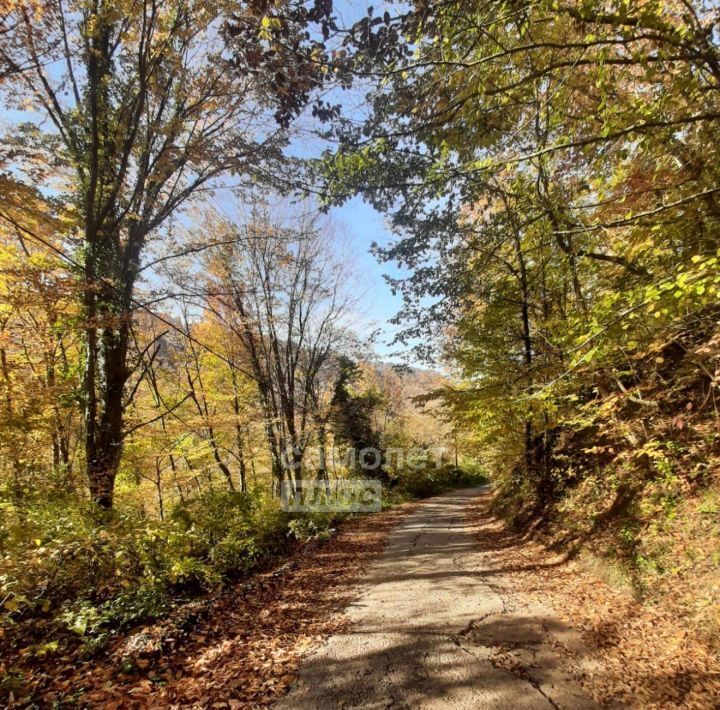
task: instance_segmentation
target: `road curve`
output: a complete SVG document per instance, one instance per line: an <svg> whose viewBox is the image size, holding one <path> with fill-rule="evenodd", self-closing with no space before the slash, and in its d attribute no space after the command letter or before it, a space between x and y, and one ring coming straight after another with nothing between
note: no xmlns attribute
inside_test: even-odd
<svg viewBox="0 0 720 710"><path fill-rule="evenodd" d="M476 710L484 708L530 709L567 708L579 709L596 707L562 669L558 638L568 631L547 609L514 604L511 610L494 588L501 570L488 569L465 514L468 505L481 489L454 492L428 500L391 533L385 552L369 569L355 602L346 610L347 631L330 638L307 658L290 693L274 706L280 710L347 708L464 708Z"/></svg>

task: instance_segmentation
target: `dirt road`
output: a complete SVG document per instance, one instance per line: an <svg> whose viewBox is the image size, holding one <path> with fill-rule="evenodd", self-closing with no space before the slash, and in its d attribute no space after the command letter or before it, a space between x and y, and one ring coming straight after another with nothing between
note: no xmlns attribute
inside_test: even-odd
<svg viewBox="0 0 720 710"><path fill-rule="evenodd" d="M596 707L564 671L560 648L571 649L580 639L546 609L514 601L511 609L495 589L503 571L489 568L464 514L479 489L456 492L429 500L392 532L385 553L369 568L357 600L347 609L348 631L330 638L306 660L290 693L274 707L284 709L323 708L514 708L591 708Z"/></svg>

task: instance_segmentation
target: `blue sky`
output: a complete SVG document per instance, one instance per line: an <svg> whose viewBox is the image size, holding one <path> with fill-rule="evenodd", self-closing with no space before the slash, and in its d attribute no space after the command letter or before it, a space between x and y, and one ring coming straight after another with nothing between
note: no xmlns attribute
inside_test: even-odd
<svg viewBox="0 0 720 710"><path fill-rule="evenodd" d="M340 232L347 241L349 250L356 264L359 284L363 297L358 320L365 324L366 334L379 329L380 334L374 345L376 353L384 359L399 360L391 356L403 347L390 345L398 326L388 323L389 319L396 315L402 304L401 295L393 295L382 275L387 274L397 277L405 274L393 263L379 263L370 252L372 242L385 246L394 239L384 216L357 196L341 206L329 209L332 222L340 227ZM296 157L309 158L319 157L323 150L334 147L317 136L317 130L320 126L306 114L295 128L295 134L288 152ZM332 90L325 96L330 102L341 104L345 116L361 121L367 113L366 92L370 87L357 86L350 91ZM372 5L377 13L384 3L361 0L334 0L334 13L338 18L341 25L347 27L367 14L367 8Z"/></svg>
<svg viewBox="0 0 720 710"><path fill-rule="evenodd" d="M342 225L347 236L352 256L357 262L361 286L367 291L362 304L363 316L370 328L373 324L382 331L375 345L375 351L385 359L398 350L398 346L391 346L390 342L397 327L387 322L397 313L403 302L400 295L393 295L382 275L387 274L397 276L402 274L395 264L379 263L369 250L373 240L384 246L393 238L385 223L384 217L359 198L355 198L344 205L331 211L332 218Z"/></svg>

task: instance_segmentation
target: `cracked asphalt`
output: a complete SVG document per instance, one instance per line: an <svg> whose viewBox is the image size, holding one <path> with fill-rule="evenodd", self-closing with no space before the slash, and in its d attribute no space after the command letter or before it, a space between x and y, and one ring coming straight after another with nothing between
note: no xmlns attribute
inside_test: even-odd
<svg viewBox="0 0 720 710"><path fill-rule="evenodd" d="M511 709L596 708L567 671L567 654L582 655L582 645L577 635L558 620L548 609L536 606L516 594L510 598L502 592L502 571L489 567L466 518L467 507L483 488L452 492L426 501L391 533L385 552L368 570L355 601L346 611L347 631L331 637L305 660L293 689L274 707L282 709L329 708L506 708Z"/></svg>

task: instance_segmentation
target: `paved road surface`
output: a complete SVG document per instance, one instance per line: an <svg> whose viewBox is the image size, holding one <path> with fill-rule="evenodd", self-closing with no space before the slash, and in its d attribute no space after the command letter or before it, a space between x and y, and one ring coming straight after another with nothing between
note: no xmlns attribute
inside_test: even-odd
<svg viewBox="0 0 720 710"><path fill-rule="evenodd" d="M570 647L579 640L546 609L514 603L511 610L494 588L503 571L488 569L465 518L466 508L479 489L449 493L425 502L391 534L385 553L369 568L357 600L346 612L349 622L347 632L332 637L307 659L291 692L274 707L284 710L347 708L464 708L476 710L487 708L527 709L570 708L574 710L596 707L561 669L559 641Z"/></svg>

